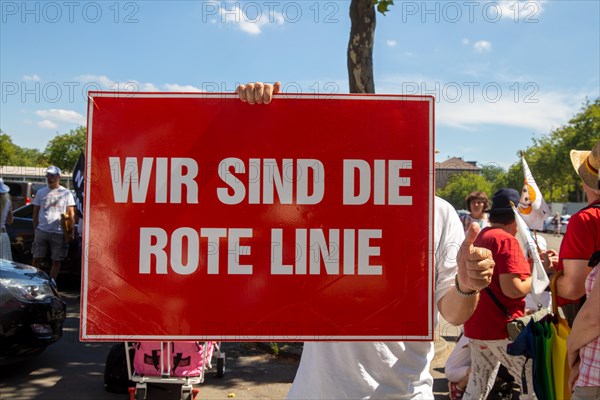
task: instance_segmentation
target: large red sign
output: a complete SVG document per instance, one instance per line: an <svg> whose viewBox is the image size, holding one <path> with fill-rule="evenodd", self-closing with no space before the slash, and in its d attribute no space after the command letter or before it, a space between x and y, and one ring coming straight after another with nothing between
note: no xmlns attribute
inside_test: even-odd
<svg viewBox="0 0 600 400"><path fill-rule="evenodd" d="M270 105L247 105L232 94L135 93L91 92L88 110L86 190L81 340L221 340L225 341L398 340L431 340L433 336L433 98L425 96L339 95L278 95Z"/></svg>

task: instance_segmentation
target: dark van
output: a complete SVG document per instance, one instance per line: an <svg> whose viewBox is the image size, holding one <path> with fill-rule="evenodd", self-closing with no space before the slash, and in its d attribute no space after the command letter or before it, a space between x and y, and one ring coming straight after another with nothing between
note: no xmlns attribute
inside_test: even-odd
<svg viewBox="0 0 600 400"><path fill-rule="evenodd" d="M12 205L13 210L27 204L30 204L35 196L36 191L47 184L41 182L37 182L11 181L4 181L5 184L10 188L10 192Z"/></svg>

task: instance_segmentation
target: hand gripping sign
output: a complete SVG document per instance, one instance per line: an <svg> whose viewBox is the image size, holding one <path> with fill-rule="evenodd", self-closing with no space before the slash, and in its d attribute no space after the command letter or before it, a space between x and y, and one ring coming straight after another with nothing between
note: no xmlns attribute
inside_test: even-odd
<svg viewBox="0 0 600 400"><path fill-rule="evenodd" d="M88 111L86 190L81 340L95 341L138 340L308 341L313 340L431 340L433 335L433 98L425 96L339 95L278 95L270 105L250 106L231 94L136 93L90 92Z"/></svg>

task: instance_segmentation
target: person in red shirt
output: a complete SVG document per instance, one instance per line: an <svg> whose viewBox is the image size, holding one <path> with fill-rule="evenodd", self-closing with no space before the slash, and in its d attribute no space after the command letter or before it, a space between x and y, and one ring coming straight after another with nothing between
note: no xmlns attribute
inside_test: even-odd
<svg viewBox="0 0 600 400"><path fill-rule="evenodd" d="M559 252L559 263L556 270L564 270L564 274L557 279L558 304L562 307L566 317L571 325L579 307L568 305L576 302L585 295L585 281L592 268L588 267L588 261L594 252L600 250L600 184L598 178L598 172L600 161L600 141L598 141L591 151L583 151L571 150L570 155L572 164L582 181L582 185L588 200L588 206L571 216Z"/></svg>
<svg viewBox="0 0 600 400"><path fill-rule="evenodd" d="M489 249L496 264L491 283L487 289L481 292L480 300L474 313L464 325L464 335L470 339L472 365L468 383L462 399L486 399L493 385L500 365L503 364L518 384L522 382L521 375L525 365L525 377L532 377L532 363L522 356L508 355L506 351L509 342L506 326L508 321L523 316L525 311L525 297L531 289L531 267L516 238L517 228L513 206L519 204L520 194L515 189L502 188L494 194L489 215L490 227L483 228L473 245ZM521 399L535 399L532 379L526 379L527 387L522 389Z"/></svg>

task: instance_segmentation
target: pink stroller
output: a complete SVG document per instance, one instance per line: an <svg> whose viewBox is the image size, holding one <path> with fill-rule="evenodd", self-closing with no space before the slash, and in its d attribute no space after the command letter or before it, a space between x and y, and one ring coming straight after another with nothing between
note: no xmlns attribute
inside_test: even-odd
<svg viewBox="0 0 600 400"><path fill-rule="evenodd" d="M217 377L223 377L225 369L225 354L220 351L221 342L125 342L125 347L129 379L135 383L135 387L129 388L130 400L145 400L147 393L147 383L167 383L182 384L181 393L181 400L195 400L200 389L192 387L203 382L206 369L211 367L213 352L217 359ZM133 363L131 362L129 352L131 348L135 349Z"/></svg>

